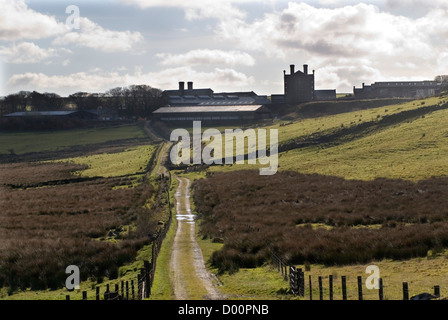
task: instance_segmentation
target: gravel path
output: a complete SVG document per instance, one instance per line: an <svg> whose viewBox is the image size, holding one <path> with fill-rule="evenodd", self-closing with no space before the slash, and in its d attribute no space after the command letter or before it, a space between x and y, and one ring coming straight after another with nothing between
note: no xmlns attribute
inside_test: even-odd
<svg viewBox="0 0 448 320"><path fill-rule="evenodd" d="M191 213L190 202L190 179L175 177L180 182L175 194L176 202L176 216L178 224L171 255L171 267L172 283L176 299L181 300L187 300L196 294L190 291L197 289L197 292L203 291L207 293L201 297L205 299L224 299L213 283L213 278L206 268L201 250L196 240L195 219L195 215ZM195 288L188 288L188 284L195 283Z"/></svg>

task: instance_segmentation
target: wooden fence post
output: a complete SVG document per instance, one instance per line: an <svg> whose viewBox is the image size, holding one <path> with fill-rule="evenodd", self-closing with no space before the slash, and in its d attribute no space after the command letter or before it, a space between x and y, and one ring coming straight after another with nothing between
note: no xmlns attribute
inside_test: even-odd
<svg viewBox="0 0 448 320"><path fill-rule="evenodd" d="M383 279L381 278L378 279L379 283L379 300L383 300L384 299L383 286Z"/></svg>
<svg viewBox="0 0 448 320"><path fill-rule="evenodd" d="M136 275L138 276L137 287L137 299L140 300L141 300L142 284L142 275L140 274Z"/></svg>
<svg viewBox="0 0 448 320"><path fill-rule="evenodd" d="M96 300L100 300L100 288L98 285L96 288Z"/></svg>
<svg viewBox="0 0 448 320"><path fill-rule="evenodd" d="M322 280L322 276L320 276L318 277L319 289L319 294L320 300L323 300L323 291Z"/></svg>
<svg viewBox="0 0 448 320"><path fill-rule="evenodd" d="M122 300L124 297L124 282L125 281L121 280L121 294Z"/></svg>
<svg viewBox="0 0 448 320"><path fill-rule="evenodd" d="M363 300L362 282L362 276L358 276L358 300Z"/></svg>
<svg viewBox="0 0 448 320"><path fill-rule="evenodd" d="M150 290L151 282L150 277L151 279L151 274L152 264L148 262L150 261L145 260L144 263L145 281L145 293L144 298L149 298L150 294ZM157 253L156 251L156 255L157 257ZM155 257L154 257L155 259L157 258Z"/></svg>
<svg viewBox="0 0 448 320"><path fill-rule="evenodd" d="M305 280L304 273L301 268L299 269L298 270L298 278L299 292L299 296L304 297L305 295Z"/></svg>
<svg viewBox="0 0 448 320"><path fill-rule="evenodd" d="M435 285L434 288L434 295L439 298L440 298L440 287L439 285Z"/></svg>
<svg viewBox="0 0 448 320"><path fill-rule="evenodd" d="M129 283L130 282L126 281L126 300L129 300Z"/></svg>
<svg viewBox="0 0 448 320"><path fill-rule="evenodd" d="M131 288L132 300L135 300L135 291L134 284L134 280L131 280Z"/></svg>
<svg viewBox="0 0 448 320"><path fill-rule="evenodd" d="M114 299L119 300L120 300L119 291L119 285L117 282L115 285Z"/></svg>
<svg viewBox="0 0 448 320"><path fill-rule="evenodd" d="M110 291L109 284L106 285L106 290L104 294L104 300L109 300L110 298Z"/></svg>
<svg viewBox="0 0 448 320"><path fill-rule="evenodd" d="M298 273L297 269L293 266L290 266L289 279L290 290L293 295L297 295L299 294L298 277Z"/></svg>
<svg viewBox="0 0 448 320"><path fill-rule="evenodd" d="M409 293L408 284L407 282L403 282L403 300L409 300Z"/></svg>
<svg viewBox="0 0 448 320"><path fill-rule="evenodd" d="M312 291L312 277L313 276L309 275L309 292L310 300L314 299L313 298Z"/></svg>
<svg viewBox="0 0 448 320"><path fill-rule="evenodd" d="M342 284L342 296L343 300L347 300L347 295L346 280L346 276L342 276L341 278Z"/></svg>
<svg viewBox="0 0 448 320"><path fill-rule="evenodd" d="M329 275L329 300L333 300L333 275Z"/></svg>
<svg viewBox="0 0 448 320"><path fill-rule="evenodd" d="M82 291L82 300L87 300L87 291Z"/></svg>

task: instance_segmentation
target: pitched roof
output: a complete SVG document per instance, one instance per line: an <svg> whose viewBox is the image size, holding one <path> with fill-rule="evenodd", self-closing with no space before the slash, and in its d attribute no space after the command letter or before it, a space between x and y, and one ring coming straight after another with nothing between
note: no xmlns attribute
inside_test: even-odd
<svg viewBox="0 0 448 320"><path fill-rule="evenodd" d="M152 112L157 114L162 113L169 113L173 114L178 113L212 113L217 112L215 113L230 112L254 112L259 110L264 106L260 105L231 105L227 106L198 106L176 107L162 107Z"/></svg>

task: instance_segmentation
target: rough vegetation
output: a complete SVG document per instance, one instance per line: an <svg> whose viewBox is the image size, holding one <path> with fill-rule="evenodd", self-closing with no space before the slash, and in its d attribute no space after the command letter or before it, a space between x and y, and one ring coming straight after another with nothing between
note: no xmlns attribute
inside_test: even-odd
<svg viewBox="0 0 448 320"><path fill-rule="evenodd" d="M138 250L150 242L148 235L156 232L158 223L156 211L159 210L156 204L148 205L148 199L157 199L156 191L151 183L132 184L132 177L117 177L73 178L72 171L86 169L84 165L61 163L17 163L1 165L0 192L0 201L2 209L0 215L0 287L8 287L10 294L17 289L55 289L64 286L66 277L65 268L69 265L77 265L80 269L82 281L90 278L100 282L104 278L116 278L120 266L135 259Z"/></svg>
<svg viewBox="0 0 448 320"><path fill-rule="evenodd" d="M211 262L222 271L234 271L240 267L255 267L269 260L272 249L291 263L302 264L306 262L338 265L369 262L373 259L404 259L425 256L429 250L438 250L448 247L448 229L447 210L448 178L435 178L417 182L383 179L368 181L345 180L337 177L301 174L296 172L280 172L273 176L260 176L257 171L238 171L226 173L216 173L207 179L197 180L194 185L194 195L197 211L203 219L200 230L204 236L224 242L223 248L212 255Z"/></svg>

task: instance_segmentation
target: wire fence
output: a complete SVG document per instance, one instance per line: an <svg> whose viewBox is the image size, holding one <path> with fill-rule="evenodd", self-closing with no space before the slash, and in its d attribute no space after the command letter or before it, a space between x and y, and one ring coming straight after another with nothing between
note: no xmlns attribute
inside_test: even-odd
<svg viewBox="0 0 448 320"><path fill-rule="evenodd" d="M156 267L157 258L159 254L162 244L171 225L173 216L172 212L173 208L170 197L169 192L171 184L171 174L168 172L159 176L161 189L161 193L166 196L169 211L169 215L168 219L158 231L156 235L150 235L150 239L152 242L152 246L151 255L148 260L143 260L143 268L140 268L140 272L135 280L122 280L118 279L112 288L111 284L106 284L105 292L102 295L100 291L100 286L96 286L95 297L96 300L137 300L148 299L151 295L151 289L153 284ZM87 291L82 291L82 300L88 300ZM66 300L70 300L70 295L66 295Z"/></svg>
<svg viewBox="0 0 448 320"><path fill-rule="evenodd" d="M289 283L289 293L295 296L311 300L315 299L320 300L334 300L338 299L343 300L349 300L348 291L355 292L355 297L352 293L351 297L357 300L363 300L366 298L365 283L362 276L357 276L356 281L355 288L350 288L347 284L347 276L340 276L340 285L336 285L336 277L332 275L326 276L317 276L317 288L315 288L315 281L311 275L305 276L305 272L301 269L287 263L276 254L272 252L272 265L274 265L285 281ZM402 282L401 300L422 300L445 299L441 297L440 285L434 285L432 289L433 293L424 292L410 296L410 288L408 282ZM384 282L382 278L377 278L378 284L374 291L377 300L386 300ZM372 288L369 291L369 299L372 300ZM324 280L329 282L324 285Z"/></svg>

